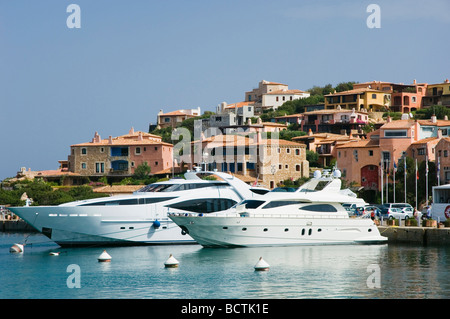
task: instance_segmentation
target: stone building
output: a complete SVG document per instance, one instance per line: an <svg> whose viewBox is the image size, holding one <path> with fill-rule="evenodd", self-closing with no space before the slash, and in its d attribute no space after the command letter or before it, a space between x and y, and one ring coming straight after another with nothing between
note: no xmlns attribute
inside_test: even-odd
<svg viewBox="0 0 450 319"><path fill-rule="evenodd" d="M200 154L197 158L193 158L192 162L198 165L204 162L209 170L217 169L218 171L227 172L233 174L247 182L252 183L256 182L263 187L273 188L285 180L290 179L295 180L302 177L309 177L309 163L306 159L306 145L294 142L272 138L268 140L260 137L264 134L256 133L251 137L236 135L219 135L207 138L200 141L192 142L192 154Z"/></svg>
<svg viewBox="0 0 450 319"><path fill-rule="evenodd" d="M172 167L173 163L172 157L173 145L168 143L163 142L160 136L138 131L136 133L132 127L128 134L114 138L111 136L107 139L101 139L99 134L96 132L91 142L76 144L71 146L71 153L68 157L69 171L79 174L83 176L96 177L106 176L109 177L124 177L133 175L136 167L145 162L150 166L152 174L166 169Z"/></svg>

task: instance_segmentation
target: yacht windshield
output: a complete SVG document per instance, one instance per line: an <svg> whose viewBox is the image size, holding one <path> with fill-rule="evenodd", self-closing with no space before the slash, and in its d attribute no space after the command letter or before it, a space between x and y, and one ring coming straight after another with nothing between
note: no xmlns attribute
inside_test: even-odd
<svg viewBox="0 0 450 319"><path fill-rule="evenodd" d="M260 206L265 203L265 201L257 200L245 200L241 202L240 205L245 205L246 208L251 209L255 209L259 207Z"/></svg>

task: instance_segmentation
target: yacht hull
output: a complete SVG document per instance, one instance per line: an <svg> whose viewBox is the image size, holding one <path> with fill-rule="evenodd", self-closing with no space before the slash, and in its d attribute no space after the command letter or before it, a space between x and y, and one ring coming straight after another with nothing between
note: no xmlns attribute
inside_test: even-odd
<svg viewBox="0 0 450 319"><path fill-rule="evenodd" d="M239 247L272 246L311 245L368 244L379 244L387 243L387 238L380 235L377 226L369 219L355 219L351 218L333 219L291 218L278 218L250 217L201 216L171 214L168 216L200 244L205 247Z"/></svg>
<svg viewBox="0 0 450 319"><path fill-rule="evenodd" d="M193 244L197 243L188 235L183 234L180 228L166 216L162 216L155 225L155 218L147 214L146 210L139 207L133 207L127 214L123 215L123 208L107 207L85 207L32 206L28 207L20 207L10 208L13 212L37 230L59 245L64 246L109 245L132 245L141 244L146 245L169 244Z"/></svg>

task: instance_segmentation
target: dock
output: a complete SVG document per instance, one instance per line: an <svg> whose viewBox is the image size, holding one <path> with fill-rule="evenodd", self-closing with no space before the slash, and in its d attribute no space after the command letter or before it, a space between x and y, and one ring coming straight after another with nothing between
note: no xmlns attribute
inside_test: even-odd
<svg viewBox="0 0 450 319"><path fill-rule="evenodd" d="M404 243L426 245L446 245L450 244L450 228L448 227L440 228L432 227L404 226L378 226L381 235L388 238L388 243Z"/></svg>
<svg viewBox="0 0 450 319"><path fill-rule="evenodd" d="M0 218L0 232L37 232L37 230L35 229L23 220L19 219L7 220L1 220Z"/></svg>

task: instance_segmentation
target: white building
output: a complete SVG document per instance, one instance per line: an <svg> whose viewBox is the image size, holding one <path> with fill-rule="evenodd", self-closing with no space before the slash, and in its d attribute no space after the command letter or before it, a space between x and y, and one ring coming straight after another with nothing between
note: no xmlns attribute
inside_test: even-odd
<svg viewBox="0 0 450 319"><path fill-rule="evenodd" d="M310 96L310 93L303 91L294 89L294 90L283 89L281 90L273 91L262 95L262 108L272 108L275 110L284 103L288 101L291 101L300 99L305 98Z"/></svg>

